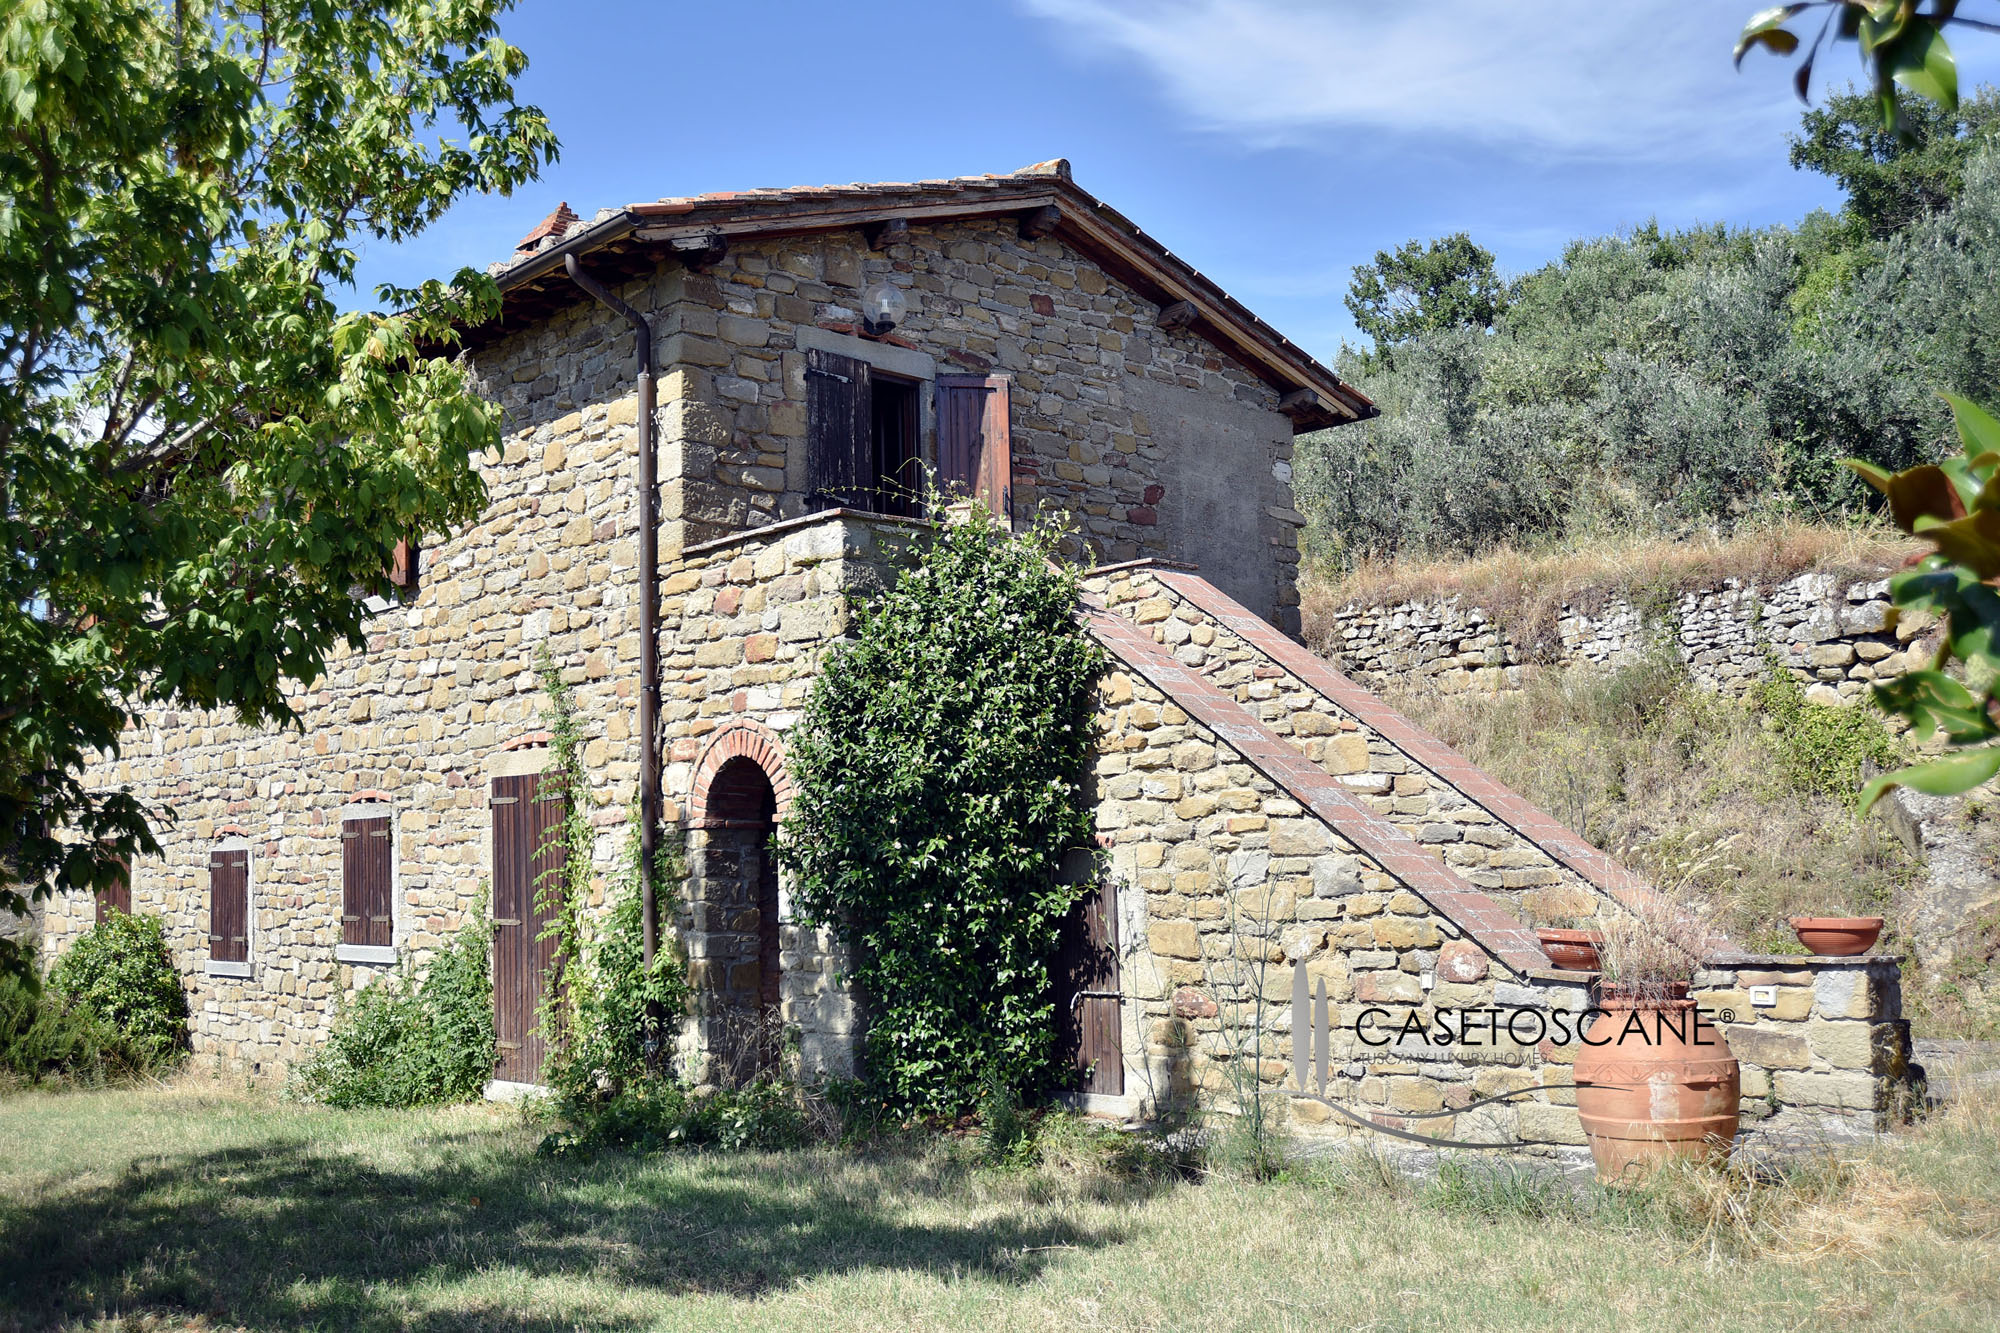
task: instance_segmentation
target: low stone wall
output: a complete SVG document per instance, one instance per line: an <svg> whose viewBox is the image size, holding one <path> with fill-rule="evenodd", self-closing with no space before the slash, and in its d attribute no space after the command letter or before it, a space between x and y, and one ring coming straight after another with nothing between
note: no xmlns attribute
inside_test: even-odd
<svg viewBox="0 0 2000 1333"><path fill-rule="evenodd" d="M1570 602L1559 607L1553 633L1532 644L1517 643L1489 610L1453 598L1382 606L1353 603L1335 612L1317 633L1317 647L1346 673L1372 689L1423 682L1444 693L1517 689L1522 665L1530 660L1558 665L1631 661L1663 638L1671 641L1698 681L1718 691L1741 694L1764 675L1767 655L1774 655L1818 703L1858 700L1872 681L1896 675L1930 658L1926 637L1935 624L1926 614L1903 614L1887 600L1887 581L1856 581L1810 572L1763 591L1736 581L1679 595L1669 604L1650 610L1621 595L1600 603Z"/></svg>
<svg viewBox="0 0 2000 1333"><path fill-rule="evenodd" d="M1583 1145L1571 1073L1597 978L1553 969L1507 914L1542 906L1541 895L1574 895L1607 914L1640 885L1636 877L1409 724L1390 708L1183 570L1148 564L1093 571L1085 591L1105 609L1092 623L1125 668L1108 679L1098 821L1113 844L1112 865L1133 893L1121 937L1146 1081L1166 1091L1221 1093L1246 1084L1289 1103L1293 1120L1309 1135L1367 1134L1321 1100L1297 1096L1303 975L1329 1040L1310 1046L1314 1089L1325 1059L1325 1099L1423 1134L1561 1153ZM1742 1063L1744 1131L1762 1137L1834 1136L1883 1128L1907 1106L1911 1073L1897 957L1834 959L1746 955L1722 942L1695 982L1696 999ZM1467 1013L1501 1016L1483 1041L1437 1039ZM1570 1029L1561 1040L1535 1031L1534 1017ZM1447 1114L1497 1094L1521 1094L1508 1102ZM1257 1078L1230 1077L1254 1051ZM1524 882L1506 878L1515 867L1542 871ZM1272 758L1274 748L1290 749L1305 765ZM1505 1020L1528 1011L1514 1033Z"/></svg>
<svg viewBox="0 0 2000 1333"><path fill-rule="evenodd" d="M1911 1065L1910 1027L1901 1011L1900 958L1886 954L1840 958L1737 954L1717 956L1696 976L1692 993L1705 1019L1719 1031L1741 1066L1741 1130L1765 1138L1816 1137L1883 1130L1907 1111L1917 1070ZM1536 1004L1578 1015L1595 1002L1593 974L1551 970L1535 973ZM1551 1066L1572 1067L1580 1046L1546 1043L1539 1052ZM1562 1131L1561 1143L1585 1143L1573 1113L1550 1122ZM1574 1093L1550 1096L1573 1107ZM1544 1083L1554 1084L1561 1076L1545 1071Z"/></svg>

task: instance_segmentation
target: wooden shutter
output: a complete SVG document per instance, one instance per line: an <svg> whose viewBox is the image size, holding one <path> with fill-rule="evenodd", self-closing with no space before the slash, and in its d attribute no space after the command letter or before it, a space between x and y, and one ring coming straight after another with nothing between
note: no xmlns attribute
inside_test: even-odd
<svg viewBox="0 0 2000 1333"><path fill-rule="evenodd" d="M209 862L210 898L209 957L214 961L247 963L249 923L248 892L248 851L213 851Z"/></svg>
<svg viewBox="0 0 2000 1333"><path fill-rule="evenodd" d="M394 586L409 592L416 591L419 553L417 540L406 539L397 542L394 548L391 561L387 574L389 582Z"/></svg>
<svg viewBox="0 0 2000 1333"><path fill-rule="evenodd" d="M818 349L807 349L806 358L808 480L808 507L815 510L846 506L869 508L877 483L873 459L870 378L870 367L863 361Z"/></svg>
<svg viewBox="0 0 2000 1333"><path fill-rule="evenodd" d="M1010 379L1005 375L981 376L946 375L937 377L936 392L938 427L938 478L944 489L977 496L1005 523L1011 520L1011 480Z"/></svg>
<svg viewBox="0 0 2000 1333"><path fill-rule="evenodd" d="M342 831L342 942L351 945L387 947L393 944L392 858L393 844L389 817L344 820Z"/></svg>
<svg viewBox="0 0 2000 1333"><path fill-rule="evenodd" d="M1124 1092L1120 987L1115 883L1107 879L1089 886L1062 925L1056 972L1058 1048L1079 1072L1081 1092L1120 1096Z"/></svg>
<svg viewBox="0 0 2000 1333"><path fill-rule="evenodd" d="M113 910L130 914L132 907L131 874L129 859L121 858L119 874L113 885L96 895L95 910L95 922L101 924Z"/></svg>
<svg viewBox="0 0 2000 1333"><path fill-rule="evenodd" d="M530 1083L538 1080L548 1045L538 1027L540 1002L556 941L540 938L551 915L540 910L539 878L544 872L563 865L562 848L548 846L550 829L560 825L564 811L560 799L541 800L544 779L534 776L495 778L492 789L495 1021L500 1060L495 1075L507 1081ZM547 786L552 795L558 790L553 780Z"/></svg>

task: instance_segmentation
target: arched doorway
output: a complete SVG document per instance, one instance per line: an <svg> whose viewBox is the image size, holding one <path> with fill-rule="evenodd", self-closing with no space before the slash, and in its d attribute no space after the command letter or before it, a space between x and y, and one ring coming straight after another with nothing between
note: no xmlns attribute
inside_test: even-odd
<svg viewBox="0 0 2000 1333"><path fill-rule="evenodd" d="M741 1084L775 1068L782 1043L782 971L778 871L771 844L776 825L777 796L769 776L753 758L741 754L727 759L714 771L706 792L693 907L701 1022L713 1080Z"/></svg>

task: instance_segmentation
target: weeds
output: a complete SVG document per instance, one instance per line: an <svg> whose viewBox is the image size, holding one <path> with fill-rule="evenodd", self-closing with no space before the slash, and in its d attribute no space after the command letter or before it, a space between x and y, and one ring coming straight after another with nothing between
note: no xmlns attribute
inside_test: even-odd
<svg viewBox="0 0 2000 1333"><path fill-rule="evenodd" d="M1847 794L1801 788L1783 778L1783 738L1754 707L1696 689L1676 657L1662 652L1620 667L1525 668L1520 691L1497 697L1448 696L1410 688L1391 692L1391 702L1454 748L1650 879L1715 908L1718 925L1748 949L1795 953L1799 947L1785 920L1796 914L1878 915L1915 878L1921 866L1882 820L1855 821Z"/></svg>

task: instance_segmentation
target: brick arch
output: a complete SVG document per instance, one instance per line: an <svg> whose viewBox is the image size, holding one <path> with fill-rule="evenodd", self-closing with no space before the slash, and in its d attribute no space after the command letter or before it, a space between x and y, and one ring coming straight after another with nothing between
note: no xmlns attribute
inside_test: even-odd
<svg viewBox="0 0 2000 1333"><path fill-rule="evenodd" d="M761 723L745 719L727 723L711 737L696 763L689 802L689 827L710 828L723 818L714 797L727 795L716 790L716 778L731 760L743 759L755 764L769 781L775 800L777 823L787 819L795 788L785 766L783 744L777 733Z"/></svg>

